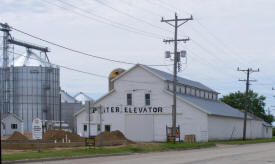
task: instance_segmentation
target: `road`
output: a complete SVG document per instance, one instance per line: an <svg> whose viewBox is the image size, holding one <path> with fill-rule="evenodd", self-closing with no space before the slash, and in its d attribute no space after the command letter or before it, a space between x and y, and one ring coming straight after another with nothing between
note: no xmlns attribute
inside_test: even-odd
<svg viewBox="0 0 275 164"><path fill-rule="evenodd" d="M80 159L69 160L57 161L53 161L33 163L31 164L94 164L156 164L275 164L275 143L264 143L260 144L240 145L219 145L216 147L202 149L198 149L181 151L177 151L159 152L143 154L137 154L125 156L115 156L103 157Z"/></svg>

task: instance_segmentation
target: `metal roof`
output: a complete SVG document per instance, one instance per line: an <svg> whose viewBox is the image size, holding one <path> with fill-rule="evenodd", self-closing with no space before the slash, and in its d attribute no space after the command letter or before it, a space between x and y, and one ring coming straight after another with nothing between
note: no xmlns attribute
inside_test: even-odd
<svg viewBox="0 0 275 164"><path fill-rule="evenodd" d="M85 104L85 101L94 101L94 100L84 93L82 92L78 92L80 93L77 93L74 97L76 100L82 102L82 104Z"/></svg>
<svg viewBox="0 0 275 164"><path fill-rule="evenodd" d="M272 124L271 124L267 122L263 121L263 125L267 127L273 127Z"/></svg>
<svg viewBox="0 0 275 164"><path fill-rule="evenodd" d="M21 67L22 66L38 66L46 67L50 67L54 66L50 63L49 62L46 57L45 54L39 54L39 55L28 49L26 53L21 55L15 54L10 53L9 58L9 66ZM1 63L3 59L1 59L0 61ZM1 64L2 66L2 63Z"/></svg>
<svg viewBox="0 0 275 164"><path fill-rule="evenodd" d="M2 114L1 117L1 121L4 121L6 118L11 116L17 119L21 122L23 122L23 120L18 116L15 114L9 113L7 114Z"/></svg>
<svg viewBox="0 0 275 164"><path fill-rule="evenodd" d="M63 90L60 91L61 97L61 102L64 103L75 103L78 101L73 97L71 96Z"/></svg>
<svg viewBox="0 0 275 164"><path fill-rule="evenodd" d="M207 111L208 114L212 115L216 115L230 117L244 118L244 113L239 110L232 107L220 101L216 100L205 99L193 96L191 96L183 94L177 94L177 96L190 103L206 111ZM252 117L248 116L249 119L252 119Z"/></svg>
<svg viewBox="0 0 275 164"><path fill-rule="evenodd" d="M177 83L179 83L185 85L186 85L200 89L213 92L217 93L216 91L206 86L199 82L190 80L185 78L179 77L178 75L177 79ZM142 66L144 68L157 75L164 79L164 80L173 81L173 75L169 73L147 66L143 65L139 65Z"/></svg>

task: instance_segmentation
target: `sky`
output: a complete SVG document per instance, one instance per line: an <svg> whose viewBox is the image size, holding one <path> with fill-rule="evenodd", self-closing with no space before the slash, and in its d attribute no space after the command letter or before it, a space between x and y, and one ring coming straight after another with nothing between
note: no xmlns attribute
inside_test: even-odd
<svg viewBox="0 0 275 164"><path fill-rule="evenodd" d="M272 113L275 114L271 106L275 104L275 92L270 88L275 87L275 74L274 70L275 52L275 24L273 20L275 16L275 0L269 0L179 0L85 0L79 1L75 0L0 0L0 22L6 23L15 28L44 39L79 51L106 58L134 63L139 63L152 65L171 65L172 61L164 57L164 51L173 51L173 44L163 44L163 39L173 39L173 28L167 24L161 22L161 16L165 19L173 19L176 11L179 18L188 18L191 14L194 19L182 25L179 29L179 38L189 37L190 41L186 43L179 43L178 50L187 50L187 61L179 75L186 78L200 82L219 92L221 97L231 92L245 91L245 83L237 80L246 78L246 73L236 71L238 66L242 69L252 68L261 70L250 75L252 79L258 80L249 87L256 92L266 97L266 108L270 107ZM52 63L70 67L92 73L108 76L111 71L116 68L129 69L133 65L110 62L75 53L32 38L13 30L11 34L14 38L49 47L51 52L47 54ZM81 91L96 99L108 92L108 79L72 71L61 68L61 88L73 95ZM163 66L155 68L172 73L172 66ZM26 50L15 46L14 51L23 54Z"/></svg>

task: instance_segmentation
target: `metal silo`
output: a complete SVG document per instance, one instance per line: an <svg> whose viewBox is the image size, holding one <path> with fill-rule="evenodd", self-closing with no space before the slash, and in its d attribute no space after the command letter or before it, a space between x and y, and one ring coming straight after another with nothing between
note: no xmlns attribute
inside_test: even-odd
<svg viewBox="0 0 275 164"><path fill-rule="evenodd" d="M32 123L33 119L38 117L43 120L59 120L59 107L60 77L60 71L58 67L54 67L48 64L45 65L41 59L40 63L34 62L33 63L31 59L27 60L25 56L21 56L12 64L8 67L9 71L10 91L10 112L18 115L24 122L24 131L32 131ZM22 64L21 61L28 61Z"/></svg>
<svg viewBox="0 0 275 164"><path fill-rule="evenodd" d="M39 118L44 121L59 120L60 98L59 99L60 87L60 69L49 62L46 52L49 52L47 47L42 47L32 44L16 40L9 35L10 27L6 24L0 24L5 37L3 39L5 43L3 47L3 64L0 68L1 97L1 113L13 113L19 116L24 121L24 131L32 131L32 122L34 118ZM11 44L24 47L26 48L27 52L26 54L12 54L8 49ZM11 55L15 56L14 60L10 60Z"/></svg>

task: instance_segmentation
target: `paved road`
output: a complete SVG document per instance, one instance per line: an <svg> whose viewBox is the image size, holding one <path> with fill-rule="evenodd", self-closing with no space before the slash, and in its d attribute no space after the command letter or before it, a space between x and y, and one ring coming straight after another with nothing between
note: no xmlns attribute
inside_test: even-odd
<svg viewBox="0 0 275 164"><path fill-rule="evenodd" d="M103 157L83 159L69 160L45 162L39 162L35 164L275 164L275 143L262 143L264 144L238 145L233 146L229 145L218 145L217 147L202 149L179 151L160 152L154 153L142 154L138 154L126 156L119 156Z"/></svg>

